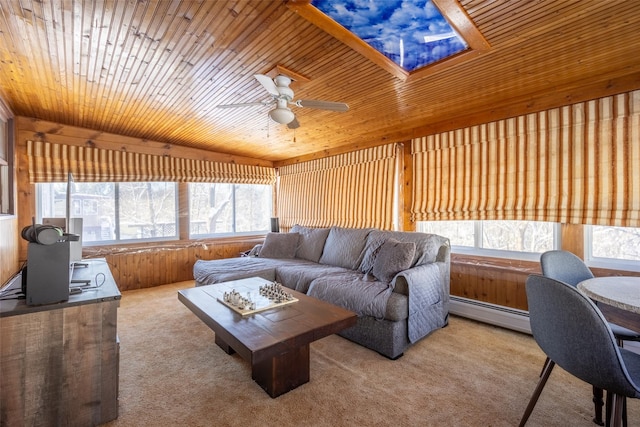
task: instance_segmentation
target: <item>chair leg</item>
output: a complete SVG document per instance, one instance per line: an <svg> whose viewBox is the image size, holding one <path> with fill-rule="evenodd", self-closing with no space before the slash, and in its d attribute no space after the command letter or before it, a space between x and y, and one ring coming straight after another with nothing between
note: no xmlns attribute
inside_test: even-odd
<svg viewBox="0 0 640 427"><path fill-rule="evenodd" d="M605 422L605 427L611 427L612 411L613 394L607 390L606 395L606 401Z"/></svg>
<svg viewBox="0 0 640 427"><path fill-rule="evenodd" d="M544 373L547 368L548 365L551 361L549 357L547 357L544 364L540 374L539 376L541 377Z"/></svg>
<svg viewBox="0 0 640 427"><path fill-rule="evenodd" d="M603 390L593 386L593 395L594 411L594 415L593 422L600 426L604 426L605 424L602 418L602 409L604 405L603 396ZM541 372L539 376L542 376L551 360L547 356L545 363ZM608 420L608 416L606 419Z"/></svg>
<svg viewBox="0 0 640 427"><path fill-rule="evenodd" d="M594 411L594 415L593 422L601 427L605 425L602 418L602 409L604 405L603 396L603 390L597 387L593 386L593 395Z"/></svg>
<svg viewBox="0 0 640 427"><path fill-rule="evenodd" d="M555 362L547 358L539 381L522 418L520 422L519 427L524 427L535 406L540 395L555 365Z"/></svg>
<svg viewBox="0 0 640 427"><path fill-rule="evenodd" d="M613 410L613 393L607 391L606 398L606 408L605 421L606 419L605 427L611 427L612 414ZM622 427L628 427L627 418L627 404L626 397L622 396L621 399L623 400L622 413Z"/></svg>
<svg viewBox="0 0 640 427"><path fill-rule="evenodd" d="M611 427L622 427L622 422L625 403L625 397L611 392L612 396L610 413L611 411L610 419L610 423Z"/></svg>

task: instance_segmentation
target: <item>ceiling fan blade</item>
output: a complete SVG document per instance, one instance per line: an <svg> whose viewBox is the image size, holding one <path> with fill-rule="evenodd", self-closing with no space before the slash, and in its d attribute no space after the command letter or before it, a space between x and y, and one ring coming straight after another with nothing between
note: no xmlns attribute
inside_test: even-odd
<svg viewBox="0 0 640 427"><path fill-rule="evenodd" d="M254 76L269 93L274 96L278 97L280 94L273 80L269 77L265 75L258 74L254 75Z"/></svg>
<svg viewBox="0 0 640 427"><path fill-rule="evenodd" d="M229 104L219 105L215 107L217 108L236 108L241 107L262 106L266 106L272 104L272 103L273 102L270 101L266 102L257 102L243 103Z"/></svg>
<svg viewBox="0 0 640 427"><path fill-rule="evenodd" d="M312 100L299 100L294 103L299 107L310 108L327 110L332 111L345 112L349 110L348 104L337 102L324 101Z"/></svg>
<svg viewBox="0 0 640 427"><path fill-rule="evenodd" d="M297 120L297 118L294 118L292 122L291 122L287 125L289 129L296 129L300 127L300 123Z"/></svg>

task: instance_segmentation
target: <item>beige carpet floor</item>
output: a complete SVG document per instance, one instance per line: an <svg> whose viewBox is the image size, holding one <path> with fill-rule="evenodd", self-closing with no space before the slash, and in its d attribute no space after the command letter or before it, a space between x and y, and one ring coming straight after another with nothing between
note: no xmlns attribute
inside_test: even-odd
<svg viewBox="0 0 640 427"><path fill-rule="evenodd" d="M314 342L311 346L311 382L275 399L270 398L251 378L250 366L236 354L229 356L214 344L214 333L178 300L176 291L193 286L193 282L183 282L148 289L123 292L118 318L120 345L119 417L108 426L411 426L516 426L536 385L545 357L531 336L452 316L449 326L435 332L412 347L398 360L392 361L336 335ZM527 426L596 426L592 421L591 387L556 367L531 417ZM629 426L640 426L640 400L629 400Z"/></svg>

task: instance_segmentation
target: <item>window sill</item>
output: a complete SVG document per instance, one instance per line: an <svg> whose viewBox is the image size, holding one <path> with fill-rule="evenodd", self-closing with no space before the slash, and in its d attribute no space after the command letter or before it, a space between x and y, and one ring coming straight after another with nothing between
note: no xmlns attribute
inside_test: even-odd
<svg viewBox="0 0 640 427"><path fill-rule="evenodd" d="M209 245L218 245L230 243L247 242L258 244L263 242L265 235L246 235L244 236L232 236L215 238L180 240L149 242L140 242L124 244L85 246L83 248L83 257L91 258L117 254L135 253L156 252L160 250L181 250L192 247L199 247Z"/></svg>
<svg viewBox="0 0 640 427"><path fill-rule="evenodd" d="M451 261L452 265L472 266L484 270L491 270L508 271L512 272L516 271L525 274L541 274L539 262L516 259L491 257L474 255L459 254L451 254Z"/></svg>

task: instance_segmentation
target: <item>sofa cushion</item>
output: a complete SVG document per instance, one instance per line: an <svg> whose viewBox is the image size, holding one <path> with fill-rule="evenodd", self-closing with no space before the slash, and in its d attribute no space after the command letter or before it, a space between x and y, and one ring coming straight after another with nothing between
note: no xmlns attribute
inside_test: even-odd
<svg viewBox="0 0 640 427"><path fill-rule="evenodd" d="M275 280L275 275L276 267L285 263L293 262L294 260L287 261L254 257L238 257L236 258L230 258L211 260L197 260L194 265L193 270L194 278L197 286L207 285L245 278L254 276L261 277L268 280Z"/></svg>
<svg viewBox="0 0 640 427"><path fill-rule="evenodd" d="M294 258L299 238L299 233L268 233L265 239L265 241L259 253L259 258L268 258L283 259Z"/></svg>
<svg viewBox="0 0 640 427"><path fill-rule="evenodd" d="M390 282L395 276L399 272L410 268L415 252L416 246L414 242L403 242L393 239L388 239L380 248L375 259L372 270L373 275L379 280L385 282Z"/></svg>
<svg viewBox="0 0 640 427"><path fill-rule="evenodd" d="M294 225L290 231L300 235L295 255L296 258L304 259L309 261L318 262L322 254L325 243L330 230L329 228L311 228L298 225Z"/></svg>
<svg viewBox="0 0 640 427"><path fill-rule="evenodd" d="M372 229L362 229L335 227L331 228L325 243L324 249L321 257L318 263L330 265L338 266L353 270L357 270L361 262L363 251L368 235Z"/></svg>
<svg viewBox="0 0 640 427"><path fill-rule="evenodd" d="M308 295L355 312L359 316L371 316L377 319L384 319L387 303L392 294L392 287L387 283L379 281L366 280L361 273L349 270L342 273L337 273L325 276L319 277L312 281L309 287Z"/></svg>
<svg viewBox="0 0 640 427"><path fill-rule="evenodd" d="M349 271L341 267L332 266L315 263L306 260L296 259L299 263L294 265L287 263L276 268L276 280L286 286L299 292L307 293L311 282L319 277L325 277L337 273L343 273Z"/></svg>

